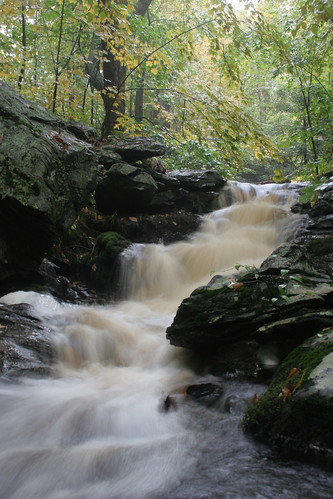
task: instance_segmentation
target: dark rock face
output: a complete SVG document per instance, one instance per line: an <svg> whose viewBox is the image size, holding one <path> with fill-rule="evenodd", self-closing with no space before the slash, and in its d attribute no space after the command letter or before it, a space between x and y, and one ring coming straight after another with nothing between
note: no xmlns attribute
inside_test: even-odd
<svg viewBox="0 0 333 499"><path fill-rule="evenodd" d="M181 172L171 172L165 175L154 172L152 174L158 187L158 191L154 196L148 208L153 212L164 212L176 209L198 214L204 214L219 208L219 194L222 188L226 185L226 181L217 173L212 171L201 171Z"/></svg>
<svg viewBox="0 0 333 499"><path fill-rule="evenodd" d="M308 340L289 354L278 369L267 391L259 397L258 401L254 403L247 409L243 423L245 431L252 434L261 441L277 446L290 456L332 465L333 461L333 386L332 381L333 365L333 329L328 329Z"/></svg>
<svg viewBox="0 0 333 499"><path fill-rule="evenodd" d="M189 191L206 191L204 192L213 191L218 191L225 185L226 181L217 173L213 171L202 171L194 172L196 171L183 172L175 171L169 174L172 179L177 179L181 187Z"/></svg>
<svg viewBox="0 0 333 499"><path fill-rule="evenodd" d="M112 213L118 209L123 213L135 211L142 212L149 204L157 190L157 186L151 175L140 168L124 163L116 163L103 173L96 189L95 197L98 210L104 213Z"/></svg>
<svg viewBox="0 0 333 499"><path fill-rule="evenodd" d="M320 281L308 279L305 283L295 285L293 277L301 278L296 275L275 277L263 275L258 278L254 277L254 273L239 278L237 283L242 285L238 288L234 289L226 277L216 276L209 284L194 291L188 299L184 300L179 308L173 324L167 329L167 337L173 345L182 346L198 352L207 352L216 350L241 340L254 339L260 342L275 341L285 343L293 330L292 340L297 343L305 339L314 332L330 325L333 317L331 310L333 302L333 290L329 281ZM280 296L280 289L286 294Z"/></svg>
<svg viewBox="0 0 333 499"><path fill-rule="evenodd" d="M41 106L30 102L16 94L12 88L0 82L0 234L0 263L1 279L8 278L36 267L46 249L50 246L56 232L66 230L74 221L79 211L88 201L96 181L97 159L90 146L68 131L66 124Z"/></svg>
<svg viewBox="0 0 333 499"><path fill-rule="evenodd" d="M167 244L183 240L198 229L201 223L201 219L198 215L191 213L175 211L169 213L161 214L144 214L137 217L126 217L124 216L116 218L114 224L114 230L122 234L127 239L134 243L162 243Z"/></svg>
<svg viewBox="0 0 333 499"><path fill-rule="evenodd" d="M163 213L178 210L185 210L192 213L203 214L219 208L219 193L226 182L220 175L212 171L200 172L180 172L163 174L143 166L133 165L122 162L115 162L114 152L111 151L110 155L105 154L103 161L107 167L101 174L95 195L97 207L102 213L110 214L116 211L123 213Z"/></svg>
<svg viewBox="0 0 333 499"><path fill-rule="evenodd" d="M1 304L0 307L0 373L7 377L28 375L29 376L43 376L52 374L52 366L55 360L55 350L52 344L52 335L51 331L42 326L40 322L33 314L32 309L29 305L23 304L10 306Z"/></svg>

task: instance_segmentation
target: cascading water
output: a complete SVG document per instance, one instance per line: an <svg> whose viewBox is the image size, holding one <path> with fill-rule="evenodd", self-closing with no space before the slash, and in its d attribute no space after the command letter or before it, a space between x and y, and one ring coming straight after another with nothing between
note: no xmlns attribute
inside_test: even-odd
<svg viewBox="0 0 333 499"><path fill-rule="evenodd" d="M235 274L235 264L258 266L287 235L296 220L287 213L288 190L276 189L243 188L236 184L230 187L231 196L239 202L204 217L201 230L186 241L168 245L134 245L123 253L123 285L128 298L116 305L87 307L59 304L49 296L19 292L2 297L5 303L27 302L33 305L36 311L52 328L59 355L56 377L49 379L21 379L17 382L3 381L0 386L0 497L4 499L114 499L263 498L331 498L332 479L325 471L294 462L282 462L268 449L253 442L243 435L240 426L242 413L255 393L265 388L230 379L223 380L225 394L213 410L185 402L180 391L187 384L214 380L212 376L198 376L190 369L186 351L169 345L165 338L165 330L172 320L180 301L199 285L207 283L213 273ZM168 393L178 393L177 410L166 412L161 410L161 405Z"/></svg>

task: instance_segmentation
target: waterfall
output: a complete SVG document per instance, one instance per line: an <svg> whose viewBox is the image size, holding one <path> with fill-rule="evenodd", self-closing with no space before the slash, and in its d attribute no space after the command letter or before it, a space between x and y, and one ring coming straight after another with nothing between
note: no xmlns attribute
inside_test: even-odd
<svg viewBox="0 0 333 499"><path fill-rule="evenodd" d="M242 411L253 395L253 385L230 380L225 386L225 397L219 409L210 410L186 403L183 395L184 387L192 383L215 380L211 375L198 375L193 371L186 351L169 345L165 337L165 330L172 321L180 301L199 285L207 283L215 273L235 274L235 265L258 266L288 235L297 221L288 208L293 191L285 188L245 186L231 184L228 195L236 202L230 206L221 195L221 209L203 217L200 230L184 241L168 245L133 245L122 254L122 284L126 298L119 303L106 306L78 306L59 303L49 296L31 292L13 293L2 298L3 303L30 303L45 323L52 328L58 355L55 377L43 379L23 378L15 382L3 381L0 386L0 497L6 499L139 499L241 497L281 497L282 490L292 490L289 497L299 497L299 476L303 476L303 497L313 497L306 492L315 490L317 497L326 497L326 475L305 466L286 469L282 463L276 463L267 450L261 450L243 436L239 426ZM169 393L175 394L178 409L167 413L161 410L161 405ZM265 387L255 386L257 394Z"/></svg>

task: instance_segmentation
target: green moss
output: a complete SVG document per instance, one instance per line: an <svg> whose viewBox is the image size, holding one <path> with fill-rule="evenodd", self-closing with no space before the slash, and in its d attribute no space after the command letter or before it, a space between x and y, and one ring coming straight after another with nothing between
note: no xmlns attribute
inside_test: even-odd
<svg viewBox="0 0 333 499"><path fill-rule="evenodd" d="M277 371L267 391L259 397L258 401L247 409L243 422L245 430L254 433L261 439L277 441L281 436L304 441L310 443L320 441L326 446L333 445L333 399L329 397L324 397L319 393L310 393L306 391L313 384L313 380L309 377L314 368L318 366L326 355L333 351L333 328L317 335L298 347L289 354ZM293 369L298 370L292 375Z"/></svg>
<svg viewBox="0 0 333 499"><path fill-rule="evenodd" d="M116 232L104 232L99 234L96 240L96 244L98 249L103 253L103 257L108 258L114 258L127 247L131 243L124 238Z"/></svg>

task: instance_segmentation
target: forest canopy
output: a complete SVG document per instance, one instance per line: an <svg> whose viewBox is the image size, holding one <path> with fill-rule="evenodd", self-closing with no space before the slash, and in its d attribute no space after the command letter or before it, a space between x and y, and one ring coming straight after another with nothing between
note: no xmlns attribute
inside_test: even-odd
<svg viewBox="0 0 333 499"><path fill-rule="evenodd" d="M86 122L97 128L103 140L112 135L147 135L167 144L170 152L166 160L168 168L212 168L231 178L256 176L258 180L276 179L314 178L333 169L332 76L333 29L333 8L331 0L242 1L230 3L226 1L208 0L192 1L156 0L4 0L0 4L0 78L28 98L38 101L66 119Z"/></svg>

